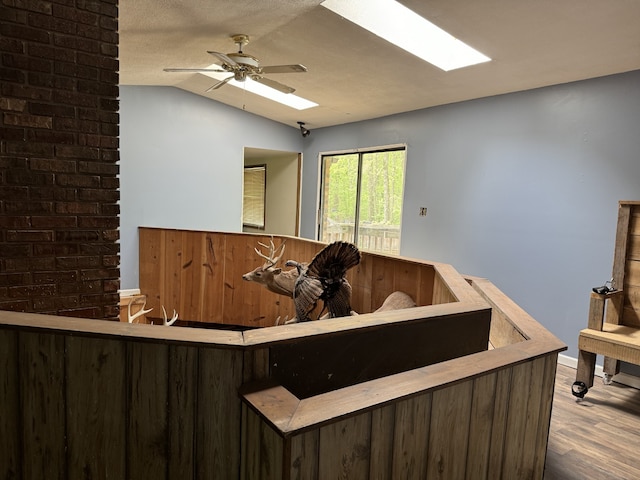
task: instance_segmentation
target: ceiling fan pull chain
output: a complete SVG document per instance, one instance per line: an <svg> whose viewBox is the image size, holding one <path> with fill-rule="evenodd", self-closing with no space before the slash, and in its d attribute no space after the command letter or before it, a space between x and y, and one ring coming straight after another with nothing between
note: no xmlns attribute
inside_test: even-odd
<svg viewBox="0 0 640 480"><path fill-rule="evenodd" d="M242 110L245 111L246 111L246 102L245 104L246 96L246 81L243 85L243 103Z"/></svg>

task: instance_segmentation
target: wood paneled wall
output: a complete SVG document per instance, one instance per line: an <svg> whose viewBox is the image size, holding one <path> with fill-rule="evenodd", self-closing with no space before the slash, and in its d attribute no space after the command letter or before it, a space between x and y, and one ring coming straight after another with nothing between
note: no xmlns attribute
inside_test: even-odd
<svg viewBox="0 0 640 480"><path fill-rule="evenodd" d="M616 251L614 257L613 276L616 288L624 290L624 297L622 314L617 323L632 327L640 328L640 202L620 202L619 211L618 231L616 238ZM612 312L614 316L617 312Z"/></svg>
<svg viewBox="0 0 640 480"><path fill-rule="evenodd" d="M0 478L31 479L119 478L189 479L398 478L542 478L557 353L567 348L486 280L460 277L450 266L399 259L392 268L388 258L371 256L362 263L365 269L380 261L386 272L398 272L389 288L395 289L403 282L419 298L428 298L433 305L359 316L244 331L135 324L0 311ZM321 344L329 356L332 341L385 355L392 351L379 341L388 332L400 332L393 343L443 321L447 328L426 329L427 334L394 354L397 368L389 375L385 362L371 362L372 375L360 378L360 367L345 360L337 363L352 380L310 391L310 397L299 398L278 381L274 361L296 362L278 355L277 350L293 345L304 353ZM188 270L195 261L203 262L205 273L220 270L219 254L228 257L223 265L237 264L238 252L252 250L255 237L248 235L243 248L240 235L214 236L170 233L159 243L140 274L172 279L159 255L173 243L181 242L180 256L171 272ZM185 289L202 288L212 279L185 274L177 300L192 307ZM493 337L497 348L487 349L489 321L502 324ZM404 277L409 273L432 281L423 291ZM373 298L383 280L372 274L366 282ZM413 362L426 352L440 355L415 368ZM219 280L228 295L238 297L236 289L225 286L224 271ZM318 246L302 242L301 252L311 255ZM457 325L469 333L450 336ZM467 348L477 335L483 345ZM297 378L306 372L289 368ZM206 295L191 303L203 305Z"/></svg>
<svg viewBox="0 0 640 480"><path fill-rule="evenodd" d="M254 252L257 242L268 243L269 237L246 234L230 234L195 231L141 228L139 232L140 266L140 291L148 296L148 307L159 313L163 304L168 311L177 310L181 320L257 327L274 325L276 318L294 317L295 313L291 299L273 293L254 283L244 281L241 276L264 262ZM286 259L311 258L319 248L312 243L299 242L287 240Z"/></svg>
<svg viewBox="0 0 640 480"><path fill-rule="evenodd" d="M433 318L385 325L367 329L355 328L351 331L343 331L338 335L324 335L314 339L307 339L303 342L288 342L270 347L270 377L299 397L305 398L377 378L487 350L489 338L490 310L486 309L438 316ZM340 319L331 322L344 321Z"/></svg>
<svg viewBox="0 0 640 480"><path fill-rule="evenodd" d="M488 311L454 304L416 309L408 322L397 313L377 320L370 315L239 332L76 319L0 311L0 433L3 447L0 451L0 478L32 479L69 478L240 479L242 445L252 440L246 436L252 420L238 395L242 385L258 381L284 379L306 375L306 383L313 394L327 389L319 372L300 370L297 359L284 359L275 352L288 345L295 345L305 352L315 352L319 340L323 345L353 343L356 334L359 349L367 350L370 342L382 357L389 352L371 340L395 325L395 330L426 331L420 346L430 353L429 363L457 355L485 350L488 337ZM340 359L336 377L350 385L358 380L362 372L348 363L349 351L333 353ZM426 364L414 343L404 347L404 358L393 362L399 371L411 368L416 359ZM457 342L456 325L466 325L475 343ZM387 364L369 364L367 374L377 378L387 373ZM291 362L284 375L274 368L273 362ZM337 388L330 381L327 388Z"/></svg>
<svg viewBox="0 0 640 480"><path fill-rule="evenodd" d="M90 336L43 330L37 331L0 329L0 432L3 446L0 450L0 478L35 479L117 478L128 479L239 478L240 407L237 391L243 381L243 352L239 349L150 341L141 337L126 339L97 334Z"/></svg>
<svg viewBox="0 0 640 480"><path fill-rule="evenodd" d="M163 304L168 312L176 310L182 320L259 327L274 325L277 318L293 318L296 314L291 298L272 293L256 283L243 281L242 276L263 263L253 250L260 242L268 244L270 237L256 235L149 228L139 228L140 292L148 296L147 308L153 307L155 312L160 312ZM362 252L361 263L349 271L347 277L353 287L352 306L357 313L369 313L379 307L390 293L398 290L409 294L419 306L455 301L458 295L452 289L460 276L448 265L417 261ZM321 243L294 237L275 237L276 246L286 240L286 250L280 266L287 260L308 261L325 246ZM460 292L469 287L460 285ZM449 280L443 281L442 275L448 276ZM148 315L160 317L160 313Z"/></svg>
<svg viewBox="0 0 640 480"><path fill-rule="evenodd" d="M403 398L360 411L355 415L322 424L314 428L284 433L263 420L255 410L248 409L247 417L248 441L242 457L247 471L242 478L319 480L324 479L477 479L542 479L543 473L557 356L551 355L527 362ZM421 376L407 374L386 383L405 386L412 382L417 393L425 385L424 376L429 374L426 368ZM384 387L376 384L369 388L372 392ZM350 397L346 389L339 394ZM297 403L296 409L305 408ZM324 398L323 403L334 399Z"/></svg>
<svg viewBox="0 0 640 480"><path fill-rule="evenodd" d="M389 376L301 400L282 387L248 389L243 395L247 418L248 440L243 449L243 479L256 478L251 475L259 470L261 479L387 478L420 479L543 479L558 352L567 348L486 279L468 278L468 282L491 305L493 349Z"/></svg>

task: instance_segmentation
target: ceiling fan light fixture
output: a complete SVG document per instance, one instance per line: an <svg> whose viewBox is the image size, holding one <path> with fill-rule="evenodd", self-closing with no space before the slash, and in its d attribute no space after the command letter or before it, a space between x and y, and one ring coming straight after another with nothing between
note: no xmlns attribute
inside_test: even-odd
<svg viewBox="0 0 640 480"><path fill-rule="evenodd" d="M394 0L325 0L321 5L326 8L395 45L411 53L443 70L447 71L490 61L491 59L440 28L401 4Z"/></svg>
<svg viewBox="0 0 640 480"><path fill-rule="evenodd" d="M298 110L302 110L318 106L318 104L292 94L296 89L265 76L266 75L284 73L302 73L307 72L307 68L302 64L272 65L261 67L257 58L242 51L242 47L250 41L248 35L242 34L233 34L232 38L238 47L238 51L226 54L212 50L207 52L218 60L218 62L205 68L164 68L164 72L201 73L219 81L204 91L207 93L220 88L227 84L234 86Z"/></svg>
<svg viewBox="0 0 640 480"><path fill-rule="evenodd" d="M250 55L243 53L230 53L226 55L238 64L250 67L251 68L259 68L259 64L258 60L254 57Z"/></svg>
<svg viewBox="0 0 640 480"><path fill-rule="evenodd" d="M244 81L240 82L234 79L228 81L228 85L243 89L250 92L298 110L303 110L318 106L318 104L304 98L295 95L291 93L284 93L257 82L247 76ZM207 72L201 72L205 75L216 80L223 80L229 76L229 73ZM214 64L206 68L214 69L219 66Z"/></svg>

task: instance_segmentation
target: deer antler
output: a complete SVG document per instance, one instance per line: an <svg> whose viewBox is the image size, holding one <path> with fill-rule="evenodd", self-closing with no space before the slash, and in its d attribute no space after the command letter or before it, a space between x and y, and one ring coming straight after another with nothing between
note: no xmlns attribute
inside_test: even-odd
<svg viewBox="0 0 640 480"><path fill-rule="evenodd" d="M284 252L286 240L283 241L280 246L276 250L273 240L273 236L271 236L270 245L268 245L258 242L259 245L270 250L268 255L263 254L258 248L253 249L261 258L265 259L265 263L263 267L265 269L276 265L278 261L282 258Z"/></svg>
<svg viewBox="0 0 640 480"><path fill-rule="evenodd" d="M143 302L141 310L132 315L131 312L131 306L132 304L137 303L140 297L137 298L132 301L128 304L128 323L132 323L135 319L152 311L152 308L147 310L144 309L146 305L146 297L145 295Z"/></svg>
<svg viewBox="0 0 640 480"><path fill-rule="evenodd" d="M172 319L168 320L166 311L163 305L162 304L163 316L163 324L167 326L173 325L176 321L178 318L178 314L174 308Z"/></svg>

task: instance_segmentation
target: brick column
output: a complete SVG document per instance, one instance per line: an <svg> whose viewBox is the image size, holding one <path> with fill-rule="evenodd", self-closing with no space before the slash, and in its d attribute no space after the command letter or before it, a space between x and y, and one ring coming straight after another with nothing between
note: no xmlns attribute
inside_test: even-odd
<svg viewBox="0 0 640 480"><path fill-rule="evenodd" d="M85 317L116 319L118 315L119 255L118 103L118 68L117 0L4 1L0 6L0 205L0 309Z"/></svg>

